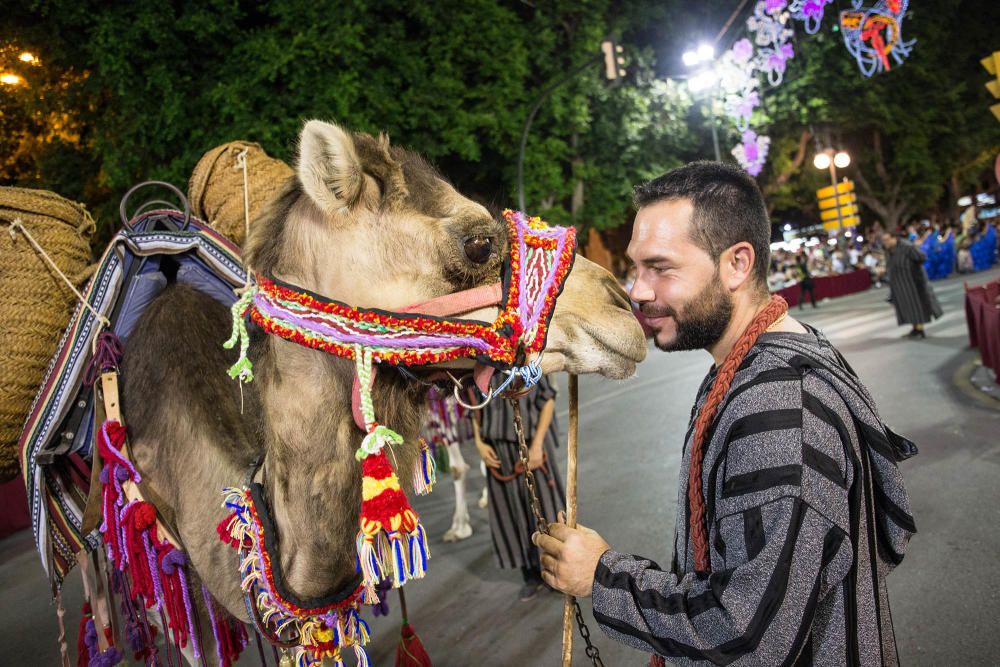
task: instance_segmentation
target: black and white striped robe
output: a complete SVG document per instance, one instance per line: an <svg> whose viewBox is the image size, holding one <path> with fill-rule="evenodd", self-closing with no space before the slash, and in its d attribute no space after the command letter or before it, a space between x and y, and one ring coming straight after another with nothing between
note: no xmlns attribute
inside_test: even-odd
<svg viewBox="0 0 1000 667"><path fill-rule="evenodd" d="M927 276L924 266L926 257L920 249L907 241L899 240L894 249L887 251L887 278L890 286L891 300L896 311L898 324L922 324L942 316L942 310Z"/></svg>
<svg viewBox="0 0 1000 667"><path fill-rule="evenodd" d="M519 476L507 482L499 481L488 473L487 478L491 535L497 566L503 568L528 568L540 570L538 550L531 541L531 535L536 529L523 477ZM493 447L501 463L501 474L510 475L520 458L512 408L507 400L495 400L482 410L481 439ZM549 522L555 522L559 511L564 510L564 488L558 468L555 448L558 444L558 424L554 413L543 442L543 449L549 459L545 471L537 468L533 473L543 516ZM556 397L557 389L549 377L543 376L540 382L525 396L519 399L526 444L530 447L542 409L546 403Z"/></svg>
<svg viewBox="0 0 1000 667"><path fill-rule="evenodd" d="M900 560L914 527L895 452L911 445L884 427L867 392L825 338L814 331L807 334L768 333L762 336L741 365L713 423L704 458L703 483L712 573L695 574L688 528L688 477L692 428L688 431L681 469L673 568L666 571L650 560L613 551L606 552L599 561L593 591L594 617L609 637L663 656L675 665L896 665L898 661L884 577ZM712 370L702 385L692 420L703 403L716 374Z"/></svg>

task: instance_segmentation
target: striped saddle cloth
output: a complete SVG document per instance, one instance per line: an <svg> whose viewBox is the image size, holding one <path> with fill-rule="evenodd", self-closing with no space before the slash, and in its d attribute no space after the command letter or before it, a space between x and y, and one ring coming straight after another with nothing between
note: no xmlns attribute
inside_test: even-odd
<svg viewBox="0 0 1000 667"><path fill-rule="evenodd" d="M94 390L83 381L100 324L92 310L79 303L50 364L18 442L36 546L54 592L58 590L81 550L95 550L101 543L99 533L83 529L83 518L91 483L90 463L95 431ZM170 282L185 282L229 306L237 300L233 289L244 284L246 277L237 246L199 220L171 210L157 210L136 217L113 237L83 295L88 305L111 322L110 330L124 343L143 311Z"/></svg>

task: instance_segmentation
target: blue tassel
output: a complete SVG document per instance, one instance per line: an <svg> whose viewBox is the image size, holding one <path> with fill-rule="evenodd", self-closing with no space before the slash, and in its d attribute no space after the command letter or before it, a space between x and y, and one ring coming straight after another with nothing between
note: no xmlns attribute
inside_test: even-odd
<svg viewBox="0 0 1000 667"><path fill-rule="evenodd" d="M391 544L394 565L393 580L394 587L402 586L407 581L407 575L406 560L404 549L403 537L398 531L392 533L390 540Z"/></svg>
<svg viewBox="0 0 1000 667"><path fill-rule="evenodd" d="M412 578L422 578L426 572L428 556L426 546L426 537L422 525L418 524L414 532L410 534L409 541L410 561L409 576Z"/></svg>

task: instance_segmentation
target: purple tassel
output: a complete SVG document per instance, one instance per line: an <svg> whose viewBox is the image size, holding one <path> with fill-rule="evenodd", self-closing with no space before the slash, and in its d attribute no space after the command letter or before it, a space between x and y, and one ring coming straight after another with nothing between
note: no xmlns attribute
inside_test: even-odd
<svg viewBox="0 0 1000 667"><path fill-rule="evenodd" d="M388 616L390 609L388 602L388 594L392 587L392 582L390 578L384 578L376 586L376 590L379 600L377 604L372 605L372 611L375 616Z"/></svg>
<svg viewBox="0 0 1000 667"><path fill-rule="evenodd" d="M88 650L88 663L96 658L99 653L98 648L98 639L94 621L92 618L87 621L85 630L84 639L85 644Z"/></svg>
<svg viewBox="0 0 1000 667"><path fill-rule="evenodd" d="M133 620L126 625L125 634L130 647L135 653L141 652L146 647L143 639L141 630L136 622Z"/></svg>
<svg viewBox="0 0 1000 667"><path fill-rule="evenodd" d="M105 371L117 368L123 354L123 349L121 341L113 332L105 331L98 336L95 346L95 351L85 371L84 378L84 384L89 387L95 383L99 375Z"/></svg>
<svg viewBox="0 0 1000 667"><path fill-rule="evenodd" d="M152 546L148 531L143 534L143 542L149 568L154 587L154 593L156 600L156 607L162 614L164 601L164 596L161 579L159 575L159 568L157 567L155 550Z"/></svg>
<svg viewBox="0 0 1000 667"><path fill-rule="evenodd" d="M89 660L88 667L115 667L124 658L116 648L112 646L102 653L100 653Z"/></svg>
<svg viewBox="0 0 1000 667"><path fill-rule="evenodd" d="M216 618L212 601L211 596L207 588L202 583L202 591L214 637L216 645L216 653L220 665L224 663Z"/></svg>
<svg viewBox="0 0 1000 667"><path fill-rule="evenodd" d="M188 633L192 646L193 653L195 658L200 658L201 654L196 630L194 626L194 616L185 574L185 567L188 561L185 553L177 549L173 549L163 558L162 565L163 572L169 576L177 571L182 593L182 597L188 619Z"/></svg>

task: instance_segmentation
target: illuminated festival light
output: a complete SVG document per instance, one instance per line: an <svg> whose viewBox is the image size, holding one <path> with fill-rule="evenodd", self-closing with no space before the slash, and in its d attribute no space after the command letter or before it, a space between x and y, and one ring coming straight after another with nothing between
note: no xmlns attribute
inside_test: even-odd
<svg viewBox="0 0 1000 667"><path fill-rule="evenodd" d="M863 0L852 0L853 10L840 12L840 26L846 48L855 58L862 74L867 77L892 69L889 57L899 66L910 54L916 39L902 40L902 22L908 6L908 0L880 0L871 8L862 8Z"/></svg>

